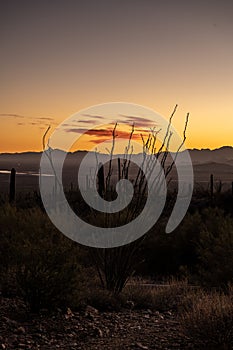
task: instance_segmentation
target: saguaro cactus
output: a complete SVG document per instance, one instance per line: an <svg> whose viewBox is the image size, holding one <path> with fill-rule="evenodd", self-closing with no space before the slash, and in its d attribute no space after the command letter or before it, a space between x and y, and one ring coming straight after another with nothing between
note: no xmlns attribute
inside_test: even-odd
<svg viewBox="0 0 233 350"><path fill-rule="evenodd" d="M16 187L15 185L16 171L13 167L11 170L10 180L10 184L9 199L10 203L14 202L15 200L15 191Z"/></svg>
<svg viewBox="0 0 233 350"><path fill-rule="evenodd" d="M119 182L121 178L121 167L120 158L118 158L118 178Z"/></svg>
<svg viewBox="0 0 233 350"><path fill-rule="evenodd" d="M214 186L214 177L212 173L210 176L210 192L211 200L213 198Z"/></svg>
<svg viewBox="0 0 233 350"><path fill-rule="evenodd" d="M104 171L104 168L102 163L100 161L99 165L98 176L98 191L101 196L103 196L105 189Z"/></svg>

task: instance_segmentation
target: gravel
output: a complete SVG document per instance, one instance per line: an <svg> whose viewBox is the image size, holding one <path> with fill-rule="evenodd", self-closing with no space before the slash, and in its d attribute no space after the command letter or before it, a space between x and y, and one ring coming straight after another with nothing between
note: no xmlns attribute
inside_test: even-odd
<svg viewBox="0 0 233 350"><path fill-rule="evenodd" d="M87 306L83 311L75 312L68 308L65 312L59 309L52 314L43 309L40 314L31 314L27 309L23 302L19 299L1 297L0 302L0 349L75 349L90 350L95 349L99 350L120 349L145 349L194 349L191 340L184 335L177 315L170 312L160 313L156 311L146 310L132 310L126 309L119 312L100 312L91 306Z"/></svg>

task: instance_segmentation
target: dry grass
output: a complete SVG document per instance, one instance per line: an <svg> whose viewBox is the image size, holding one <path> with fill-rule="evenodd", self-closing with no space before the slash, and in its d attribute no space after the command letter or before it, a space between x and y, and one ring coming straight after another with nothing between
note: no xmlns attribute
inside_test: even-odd
<svg viewBox="0 0 233 350"><path fill-rule="evenodd" d="M229 285L228 289L228 293L212 292L207 292L200 288L191 288L186 281L181 281L171 280L166 287L144 287L140 284L130 285L124 290L128 300L131 300L134 308L148 308L162 312L168 311L172 311L176 313L181 321L181 324L184 332L193 342L198 348L209 349L233 349L233 285Z"/></svg>
<svg viewBox="0 0 233 350"><path fill-rule="evenodd" d="M206 348L217 349L233 349L233 343L233 288L232 285L229 289L229 294L221 294L216 292L212 293L204 293L198 301L194 302L190 309L184 312L181 317L184 330L187 335L192 338L194 343L201 344L205 344Z"/></svg>
<svg viewBox="0 0 233 350"><path fill-rule="evenodd" d="M161 312L170 311L177 311L187 309L191 302L190 300L200 291L198 290L192 290L188 285L186 280L182 281L178 281L174 279L170 279L164 286L153 286L144 285L142 282L129 285L125 288L124 293L127 299L133 301L135 308L150 308L157 311Z"/></svg>

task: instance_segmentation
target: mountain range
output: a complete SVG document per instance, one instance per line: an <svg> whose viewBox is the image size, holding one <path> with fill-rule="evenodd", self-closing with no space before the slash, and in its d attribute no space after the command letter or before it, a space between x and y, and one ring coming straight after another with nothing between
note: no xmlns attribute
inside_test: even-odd
<svg viewBox="0 0 233 350"><path fill-rule="evenodd" d="M195 183L209 184L210 174L213 174L215 181L221 180L226 188L230 187L233 180L233 147L229 146L225 146L214 150L206 149L190 149L189 152L193 165ZM38 177L30 175L34 175L38 174L42 152L26 152L22 153L0 153L0 190L4 188L9 181L9 170L14 167L18 174L18 185L21 187L26 189L33 188L38 185ZM65 177L65 181L68 186L71 182L76 185L77 181L77 170L80 163L83 158L87 153L87 151L75 151L77 152L68 153L63 171ZM96 167L96 163L95 154L93 153L89 163L90 167ZM99 161L110 159L108 155L102 155L102 160L100 155L99 157ZM142 157L141 153L133 156L136 157ZM167 161L170 162L171 158L168 157ZM28 176L22 176L25 172ZM56 150L56 152L64 152L62 151ZM184 165L184 172L185 170L185 163Z"/></svg>
<svg viewBox="0 0 233 350"><path fill-rule="evenodd" d="M188 149L189 153L192 160L193 165L212 163L224 164L226 165L233 166L233 147L229 146L225 146L213 150L207 149ZM9 169L13 167L19 170L39 170L39 164L42 152L24 152L22 153L0 153L0 169ZM81 160L88 151L77 151L73 152L69 152L68 156L70 160Z"/></svg>

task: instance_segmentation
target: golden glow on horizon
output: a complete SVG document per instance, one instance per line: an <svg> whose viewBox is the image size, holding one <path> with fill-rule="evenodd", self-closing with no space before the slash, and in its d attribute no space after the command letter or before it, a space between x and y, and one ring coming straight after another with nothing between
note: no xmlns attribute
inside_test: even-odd
<svg viewBox="0 0 233 350"><path fill-rule="evenodd" d="M233 131L233 118L229 118L230 112L228 111L229 107L227 105L226 112L222 112L225 117L220 118L217 111L214 113L202 112L205 117L201 117L194 113L190 113L190 118L187 133L186 148L208 148L212 149L227 145L233 146L232 129ZM35 118L30 119L24 118L5 117L1 116L0 143L0 153L9 152L9 153L29 151L42 151L42 137L47 128L50 123L46 122L42 122L38 125ZM182 135L185 117L184 107L181 114L178 108L177 115L175 115L173 124ZM86 135L82 140L82 146L76 144L72 147L72 151L79 149L89 149L93 147L93 137ZM55 120L51 126L51 134L57 124L63 120L60 118ZM94 141L98 143L100 137L95 136ZM49 114L38 114L34 113L34 115L47 115ZM33 115L29 113L26 115ZM168 113L166 120L169 116Z"/></svg>
<svg viewBox="0 0 233 350"><path fill-rule="evenodd" d="M172 123L182 136L186 113L190 113L186 144L186 148L218 148L222 146L233 146L233 71L232 67L233 57L233 23L232 19L233 3L229 1L213 1L212 6L202 1L189 2L185 1L175 2L149 2L137 1L111 2L104 1L91 3L75 1L68 5L66 1L61 0L55 6L52 2L28 2L27 6L16 1L12 4L6 1L2 4L0 16L1 30L1 62L2 70L0 90L0 153L7 152L42 151L42 136L50 124L50 134L65 119L82 109L98 104L116 101L120 101L138 104L153 109L168 120L175 105L180 105ZM80 147L88 149L93 143L87 136Z"/></svg>

